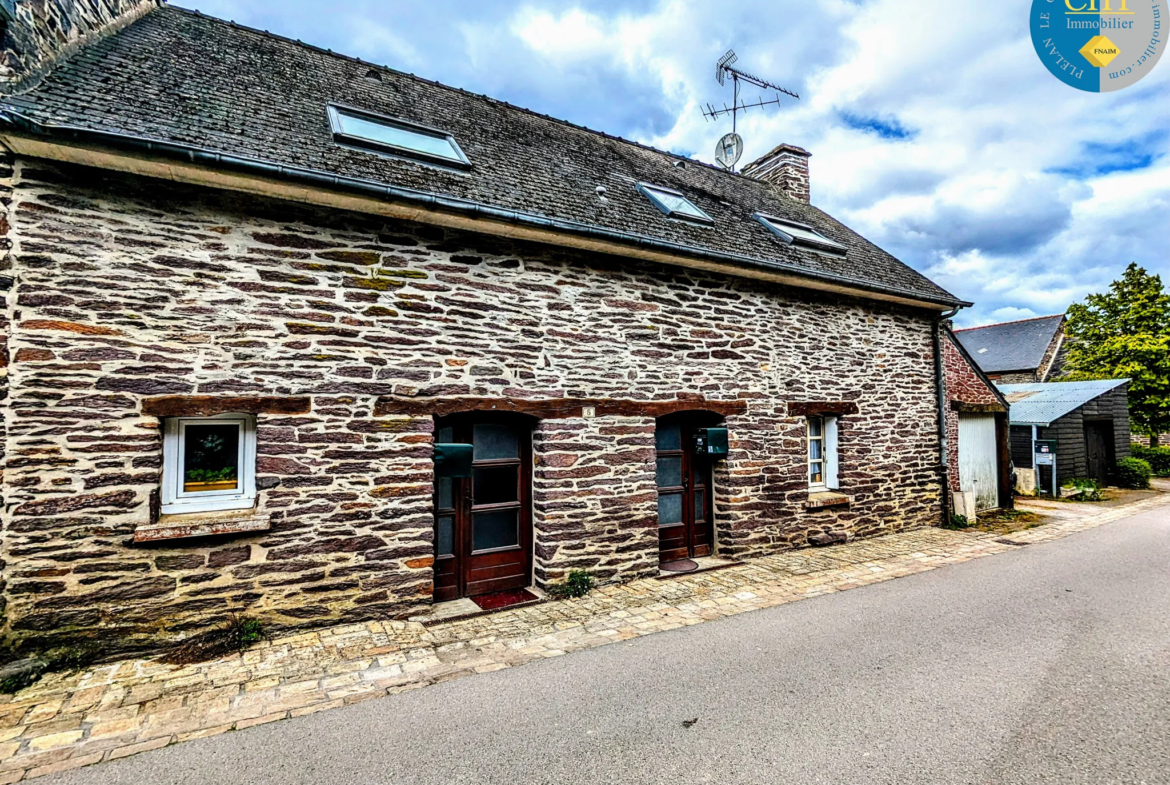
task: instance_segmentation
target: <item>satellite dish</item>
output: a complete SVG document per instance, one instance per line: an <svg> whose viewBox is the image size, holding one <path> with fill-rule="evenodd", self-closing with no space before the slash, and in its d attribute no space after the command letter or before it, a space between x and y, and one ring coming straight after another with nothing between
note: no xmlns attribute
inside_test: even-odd
<svg viewBox="0 0 1170 785"><path fill-rule="evenodd" d="M740 159L743 153L744 145L742 138L736 133L729 133L722 137L718 143L715 158L717 162L726 169L731 169Z"/></svg>

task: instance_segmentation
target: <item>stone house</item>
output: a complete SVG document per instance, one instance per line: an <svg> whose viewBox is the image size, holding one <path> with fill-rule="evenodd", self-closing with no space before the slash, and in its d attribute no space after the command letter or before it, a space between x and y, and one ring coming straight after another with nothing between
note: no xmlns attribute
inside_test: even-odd
<svg viewBox="0 0 1170 785"><path fill-rule="evenodd" d="M1009 438L1009 402L980 368L951 330L944 329L942 349L948 405L946 416L949 468L949 487L953 499L952 510L974 521L980 512L996 509L1010 509L1013 505L1012 461Z"/></svg>
<svg viewBox="0 0 1170 785"><path fill-rule="evenodd" d="M1066 317L1061 314L957 330L955 335L983 372L996 384L1008 384L1047 382L1060 377L1067 349L1065 345L1065 331Z"/></svg>
<svg viewBox="0 0 1170 785"><path fill-rule="evenodd" d="M491 99L149 0L19 1L4 33L0 110L5 248L3 537L5 633L30 645L96 635L110 648L154 647L240 610L276 627L408 616L446 599L549 585L579 567L608 582L658 575L660 562L713 556L742 559L806 545L816 537L860 537L937 524L948 512L941 319L965 304L809 203L808 153L785 144L739 175L569 124Z"/></svg>

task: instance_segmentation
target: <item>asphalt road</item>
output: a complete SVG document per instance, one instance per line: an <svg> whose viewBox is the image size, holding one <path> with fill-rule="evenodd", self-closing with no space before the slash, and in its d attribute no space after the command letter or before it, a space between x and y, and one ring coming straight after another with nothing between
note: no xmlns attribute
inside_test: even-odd
<svg viewBox="0 0 1170 785"><path fill-rule="evenodd" d="M996 783L1058 784L1170 783L1170 509L1162 509L1061 540L886 583L605 647L169 748L90 768L42 782L119 785L443 783L765 783L769 784Z"/></svg>

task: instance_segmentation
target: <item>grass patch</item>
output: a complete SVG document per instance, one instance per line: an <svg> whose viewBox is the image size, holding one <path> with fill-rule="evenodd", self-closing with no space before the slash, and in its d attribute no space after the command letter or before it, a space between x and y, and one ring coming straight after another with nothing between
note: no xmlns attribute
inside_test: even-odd
<svg viewBox="0 0 1170 785"><path fill-rule="evenodd" d="M194 636L159 659L166 664L185 665L209 661L232 654L241 653L262 640L268 638L260 621L250 617L232 614L225 623Z"/></svg>
<svg viewBox="0 0 1170 785"><path fill-rule="evenodd" d="M595 580L590 573L584 570L571 570L564 583L549 585L546 589L546 594L552 599L565 599L585 596L595 587Z"/></svg>
<svg viewBox="0 0 1170 785"><path fill-rule="evenodd" d="M969 527L970 530L999 534L1006 534L1034 528L1044 524L1044 520L1036 513L1020 510L999 510L980 514L974 526Z"/></svg>

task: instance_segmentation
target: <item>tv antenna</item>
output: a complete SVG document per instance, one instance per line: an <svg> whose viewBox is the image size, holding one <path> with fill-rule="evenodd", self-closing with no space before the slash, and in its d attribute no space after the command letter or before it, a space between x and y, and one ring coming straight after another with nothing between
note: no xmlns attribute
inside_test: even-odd
<svg viewBox="0 0 1170 785"><path fill-rule="evenodd" d="M771 105L779 105L782 100L781 94L799 100L799 94L733 67L739 59L732 49L718 60L716 67L716 79L721 86L725 85L728 75L733 81L733 102L729 108L725 103L722 108L717 108L709 103L702 109L705 120L715 120L726 115L731 114L733 121L733 130L719 141L716 152L716 161L726 169L731 170L743 154L743 141L737 132L738 113L753 108L760 108ZM751 104L740 101L740 81L765 89L777 91L775 98L766 100L762 98Z"/></svg>

